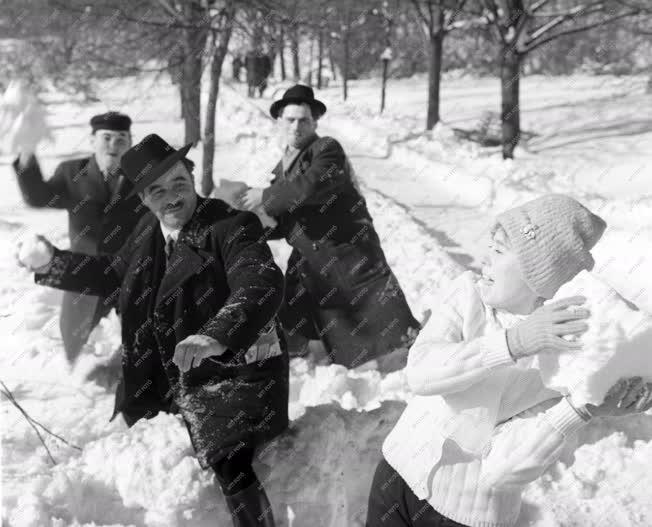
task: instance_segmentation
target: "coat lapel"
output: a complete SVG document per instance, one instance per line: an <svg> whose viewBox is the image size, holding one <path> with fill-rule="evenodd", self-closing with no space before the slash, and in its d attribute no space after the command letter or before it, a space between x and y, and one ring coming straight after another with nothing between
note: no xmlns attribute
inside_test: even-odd
<svg viewBox="0 0 652 527"><path fill-rule="evenodd" d="M198 198L197 209L187 225L181 230L158 291L156 299L156 308L168 297L176 291L188 280L207 266L215 257L209 252L204 250L212 222L205 222L203 216L203 198ZM159 225L159 235L162 236Z"/></svg>
<svg viewBox="0 0 652 527"><path fill-rule="evenodd" d="M163 301L180 287L191 277L200 271L204 263L204 258L183 241L178 241L170 258L170 262L166 270L157 294L156 306L158 307Z"/></svg>
<svg viewBox="0 0 652 527"><path fill-rule="evenodd" d="M105 183L104 178L101 172L94 156L91 157L87 166L87 172L88 182L92 190L91 197L97 201L105 203L109 201L110 197L108 191L107 185Z"/></svg>
<svg viewBox="0 0 652 527"><path fill-rule="evenodd" d="M296 156L295 156L284 170L282 159L272 171L277 177L282 174L287 179L292 179L292 174L297 171L297 167L301 167L301 163L308 154L312 145L319 137L316 133L313 137Z"/></svg>
<svg viewBox="0 0 652 527"><path fill-rule="evenodd" d="M282 160L277 163L277 164L271 172L275 175L275 179L281 178L284 176L283 171L283 167Z"/></svg>

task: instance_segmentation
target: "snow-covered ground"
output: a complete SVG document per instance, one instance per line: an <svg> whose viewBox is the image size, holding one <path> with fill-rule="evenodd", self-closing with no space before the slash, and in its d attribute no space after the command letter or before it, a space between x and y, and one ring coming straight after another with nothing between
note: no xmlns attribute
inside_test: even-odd
<svg viewBox="0 0 652 527"><path fill-rule="evenodd" d="M541 134L519 151L517 161L503 162L494 152L457 140L451 127L471 127L485 111L498 108L497 79L450 79L444 84L442 114L444 124L428 135L421 132L425 81L419 78L390 83L387 110L381 118L375 115L378 87L370 81L352 82L349 103L341 104L336 86L319 94L330 108L319 129L342 140L352 159L389 260L417 317L430 308L438 287L478 261L482 237L495 212L545 191L562 191L577 196L606 218L611 227L595 253L599 270L622 294L652 313L651 264L646 252L652 240L652 187L650 183L652 124L641 112L652 101L639 78L575 77L556 79L534 77L523 80L523 127ZM22 203L6 155L1 157L0 239L0 297L2 333L5 341L0 377L29 414L82 450L46 438L57 464L53 467L33 430L12 404L2 400L3 524L14 527L69 526L192 526L227 525L222 502L211 475L200 471L183 425L177 417L162 415L128 429L119 419L108 423L114 395L85 377L90 370L109 361L119 341L117 316L105 320L93 334L89 351L72 372L67 369L58 335L58 291L34 286L30 275L13 264L14 242L27 230L38 230L65 247L65 212L28 210ZM294 431L260 452L259 466L280 523L297 526L322 524L337 527L362 524L369 485L382 441L410 396L402 372L349 371L339 366L319 366L298 358L292 361L290 405ZM527 490L520 526L651 526L652 414L595 422L582 431L574 460L569 454ZM60 160L88 151L88 117L103 110L121 108L133 116L135 140L153 131L180 147L182 131L175 88L160 78L106 82L107 99L92 106L53 94L46 97L55 142L41 147L39 158L49 174ZM251 102L242 97L241 86L224 86L218 110L218 140L215 177L264 184L279 154L271 122L265 115L270 99ZM281 265L288 255L287 246L279 242L272 247ZM190 155L199 162L199 151Z"/></svg>

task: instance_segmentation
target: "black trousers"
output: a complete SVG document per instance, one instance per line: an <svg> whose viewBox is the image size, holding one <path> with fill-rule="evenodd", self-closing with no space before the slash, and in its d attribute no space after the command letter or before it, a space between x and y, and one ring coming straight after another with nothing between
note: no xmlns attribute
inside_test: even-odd
<svg viewBox="0 0 652 527"><path fill-rule="evenodd" d="M420 500L412 491L403 479L383 458L377 466L372 483L369 497L366 527L465 527L465 526L441 515L426 500Z"/></svg>
<svg viewBox="0 0 652 527"><path fill-rule="evenodd" d="M212 466L223 492L227 496L231 496L250 486L258 480L252 466L254 451L252 448L242 447L240 449L232 451L226 456L215 462Z"/></svg>

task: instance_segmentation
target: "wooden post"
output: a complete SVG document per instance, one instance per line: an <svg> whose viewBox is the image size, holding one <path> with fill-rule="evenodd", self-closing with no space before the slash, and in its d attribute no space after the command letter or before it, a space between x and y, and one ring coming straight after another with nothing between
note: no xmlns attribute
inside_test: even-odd
<svg viewBox="0 0 652 527"><path fill-rule="evenodd" d="M392 57L392 51L390 47L387 47L381 55L381 59L383 64L382 79L381 94L381 98L380 113L382 114L384 110L385 106L386 83L387 79L388 65Z"/></svg>

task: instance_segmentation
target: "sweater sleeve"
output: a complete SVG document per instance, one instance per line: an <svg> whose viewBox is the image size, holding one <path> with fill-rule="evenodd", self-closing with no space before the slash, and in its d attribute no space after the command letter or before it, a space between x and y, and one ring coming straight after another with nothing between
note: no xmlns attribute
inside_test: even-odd
<svg viewBox="0 0 652 527"><path fill-rule="evenodd" d="M523 487L540 477L560 456L569 439L586 423L565 398L546 401L516 416L497 428L486 451L482 465L480 477L483 484L494 488ZM548 406L556 401L554 405L544 410Z"/></svg>
<svg viewBox="0 0 652 527"><path fill-rule="evenodd" d="M412 391L419 395L442 395L461 391L483 380L495 368L514 364L506 344L506 335L504 330L495 330L486 332L482 335L469 338L464 331L473 336L484 320L484 307L474 286L472 273L468 272L455 279L447 290L439 296L440 304L436 307L426 325L421 331L409 352L406 370L408 382Z"/></svg>

